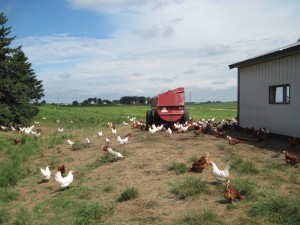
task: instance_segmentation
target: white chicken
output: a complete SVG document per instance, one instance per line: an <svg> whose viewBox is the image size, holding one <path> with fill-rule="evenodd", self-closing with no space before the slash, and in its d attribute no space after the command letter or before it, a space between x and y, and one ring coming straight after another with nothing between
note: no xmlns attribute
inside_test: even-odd
<svg viewBox="0 0 300 225"><path fill-rule="evenodd" d="M152 128L154 127L149 127L148 131L149 131L150 134L153 134L157 132L157 131L156 127Z"/></svg>
<svg viewBox="0 0 300 225"><path fill-rule="evenodd" d="M112 130L112 134L116 135L117 134L117 130L113 128L111 128Z"/></svg>
<svg viewBox="0 0 300 225"><path fill-rule="evenodd" d="M32 127L26 127L24 131L26 134L30 134L32 131L34 127L34 125L30 126Z"/></svg>
<svg viewBox="0 0 300 225"><path fill-rule="evenodd" d="M90 141L88 137L86 139L86 145L90 145L91 142Z"/></svg>
<svg viewBox="0 0 300 225"><path fill-rule="evenodd" d="M221 183L226 180L229 176L229 172L230 166L229 161L227 164L224 170L220 170L217 166L213 161L209 161L209 163L212 167L212 173L217 182Z"/></svg>
<svg viewBox="0 0 300 225"><path fill-rule="evenodd" d="M69 139L67 141L71 148L73 146L74 142Z"/></svg>
<svg viewBox="0 0 300 225"><path fill-rule="evenodd" d="M117 140L120 144L126 144L128 142L129 138L129 136L127 136L124 138L123 139L119 136L118 135Z"/></svg>
<svg viewBox="0 0 300 225"><path fill-rule="evenodd" d="M102 137L103 135L103 133L101 129L99 132L98 130L98 137Z"/></svg>
<svg viewBox="0 0 300 225"><path fill-rule="evenodd" d="M109 145L110 141L106 136L106 144Z"/></svg>
<svg viewBox="0 0 300 225"><path fill-rule="evenodd" d="M165 132L170 135L172 134L172 131L170 127L165 131Z"/></svg>
<svg viewBox="0 0 300 225"><path fill-rule="evenodd" d="M73 172L75 171L71 170L66 177L62 177L61 172L62 171L58 171L55 175L55 180L60 184L61 188L65 188L66 189L73 181Z"/></svg>
<svg viewBox="0 0 300 225"><path fill-rule="evenodd" d="M113 148L109 147L108 150L109 153L115 156L119 159L124 159L124 156L120 153L113 150L111 149Z"/></svg>
<svg viewBox="0 0 300 225"><path fill-rule="evenodd" d="M123 121L123 125L128 126L129 124L127 122Z"/></svg>
<svg viewBox="0 0 300 225"><path fill-rule="evenodd" d="M57 131L59 132L63 132L64 130L64 128L58 128Z"/></svg>
<svg viewBox="0 0 300 225"><path fill-rule="evenodd" d="M40 168L41 173L43 176L43 180L48 182L51 176L51 172L49 168L49 166L46 166L44 170L44 168Z"/></svg>
<svg viewBox="0 0 300 225"><path fill-rule="evenodd" d="M189 126L185 126L181 125L178 130L178 131L183 133L187 131L189 128Z"/></svg>
<svg viewBox="0 0 300 225"><path fill-rule="evenodd" d="M162 123L160 126L156 127L156 131L158 132L163 130L164 126Z"/></svg>

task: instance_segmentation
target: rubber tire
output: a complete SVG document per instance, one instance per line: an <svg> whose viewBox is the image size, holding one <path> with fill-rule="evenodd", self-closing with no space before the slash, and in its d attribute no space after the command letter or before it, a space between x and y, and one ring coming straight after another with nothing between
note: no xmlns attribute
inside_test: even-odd
<svg viewBox="0 0 300 225"><path fill-rule="evenodd" d="M185 111L183 115L181 120L183 124L184 123L186 122L189 121L189 116L188 112Z"/></svg>
<svg viewBox="0 0 300 225"><path fill-rule="evenodd" d="M146 115L146 127L147 131L149 128L153 123L153 118L152 111L151 110L147 110Z"/></svg>

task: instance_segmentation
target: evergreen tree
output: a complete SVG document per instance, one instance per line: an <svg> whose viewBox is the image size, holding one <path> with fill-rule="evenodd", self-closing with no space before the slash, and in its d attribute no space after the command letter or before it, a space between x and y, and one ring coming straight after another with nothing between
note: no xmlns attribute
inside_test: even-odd
<svg viewBox="0 0 300 225"><path fill-rule="evenodd" d="M44 95L42 81L38 80L37 79L34 72L31 67L31 63L28 62L28 59L25 55L20 46L16 48L10 48L10 44L16 37L7 37L10 33L11 27L6 27L5 24L8 21L4 13L0 13L0 86L0 124L7 125L11 122L26 125L28 125L33 116L35 116L38 112L38 107L33 103L37 103Z"/></svg>

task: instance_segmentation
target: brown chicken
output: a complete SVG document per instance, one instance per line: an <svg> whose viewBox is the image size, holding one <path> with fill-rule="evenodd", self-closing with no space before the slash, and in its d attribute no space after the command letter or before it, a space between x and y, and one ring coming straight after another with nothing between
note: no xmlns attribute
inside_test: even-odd
<svg viewBox="0 0 300 225"><path fill-rule="evenodd" d="M108 143L107 145L104 145L103 144L102 149L105 154L108 153L108 147L109 149Z"/></svg>
<svg viewBox="0 0 300 225"><path fill-rule="evenodd" d="M209 153L208 152L206 153L200 157L200 159L193 163L191 168L188 170L191 172L195 172L200 173L205 169L208 164L209 161L208 160Z"/></svg>
<svg viewBox="0 0 300 225"><path fill-rule="evenodd" d="M229 136L227 136L228 143L231 145L235 145L239 143L243 143L244 142L238 139L234 138L233 138Z"/></svg>
<svg viewBox="0 0 300 225"><path fill-rule="evenodd" d="M57 170L61 172L61 175L64 175L66 171L65 165L63 164L61 165L59 165L57 169Z"/></svg>
<svg viewBox="0 0 300 225"><path fill-rule="evenodd" d="M287 152L288 151L283 151L284 155L285 155L285 159L286 163L291 164L293 166L298 163L300 163L300 157L297 156Z"/></svg>
<svg viewBox="0 0 300 225"><path fill-rule="evenodd" d="M21 139L14 139L14 143L17 144L21 142Z"/></svg>
<svg viewBox="0 0 300 225"><path fill-rule="evenodd" d="M224 136L225 132L226 131L218 131L217 128L214 128L214 135L216 138L220 138L220 137Z"/></svg>
<svg viewBox="0 0 300 225"><path fill-rule="evenodd" d="M202 135L202 128L203 130L202 126L198 125L200 126L197 125L195 126L194 127L194 132L195 136L199 136Z"/></svg>
<svg viewBox="0 0 300 225"><path fill-rule="evenodd" d="M232 201L237 199L242 200L246 199L245 198L245 196L241 195L239 191L232 186L232 184L231 180L228 180L226 185L225 187L224 194L224 198L230 202L231 204L232 202Z"/></svg>

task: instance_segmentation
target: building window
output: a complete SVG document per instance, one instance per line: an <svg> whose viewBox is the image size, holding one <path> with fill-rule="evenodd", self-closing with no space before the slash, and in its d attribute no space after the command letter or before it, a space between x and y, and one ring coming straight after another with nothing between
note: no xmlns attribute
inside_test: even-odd
<svg viewBox="0 0 300 225"><path fill-rule="evenodd" d="M290 85L288 84L284 84L286 85L282 85L270 86L269 89L269 103L272 104L289 104L290 102Z"/></svg>

